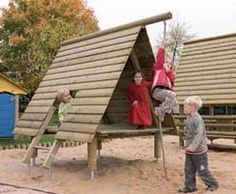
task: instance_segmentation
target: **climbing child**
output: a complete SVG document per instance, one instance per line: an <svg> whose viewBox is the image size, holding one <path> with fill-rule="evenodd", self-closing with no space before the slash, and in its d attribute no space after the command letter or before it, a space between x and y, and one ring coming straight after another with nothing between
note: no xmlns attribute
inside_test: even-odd
<svg viewBox="0 0 236 194"><path fill-rule="evenodd" d="M169 59L165 59L165 53L164 42L163 42L158 50L156 61L153 66L152 71L151 73L153 78L152 91L152 97L156 100L161 102L162 103L158 106L160 107L155 108L155 112L161 122L163 121L166 113L169 113L173 111L178 112L178 100L177 102L175 91L174 93L173 89L175 78L175 73L172 69L172 64L170 60Z"/></svg>
<svg viewBox="0 0 236 194"><path fill-rule="evenodd" d="M196 96L189 96L185 101L184 108L184 112L187 116L186 125L186 147L185 170L185 185L184 189L180 189L179 192L188 193L196 191L196 171L207 187L206 191L215 191L218 187L218 183L216 180L211 174L208 168L207 147L205 127L204 122L198 112L202 105L202 101L200 97Z"/></svg>
<svg viewBox="0 0 236 194"><path fill-rule="evenodd" d="M128 119L130 124L136 125L138 129L142 129L146 126L150 126L152 123L152 119L150 107L148 102L147 89L151 87L151 82L145 81L143 75L141 71L136 71L134 74L133 79L133 83L129 84L128 89L128 97L130 102L129 113L129 117Z"/></svg>
<svg viewBox="0 0 236 194"><path fill-rule="evenodd" d="M58 112L59 122L59 128L63 122L65 115L66 117L67 112L71 105L70 101L71 99L71 95L69 90L65 88L63 89L61 89L57 91L57 98L60 103Z"/></svg>

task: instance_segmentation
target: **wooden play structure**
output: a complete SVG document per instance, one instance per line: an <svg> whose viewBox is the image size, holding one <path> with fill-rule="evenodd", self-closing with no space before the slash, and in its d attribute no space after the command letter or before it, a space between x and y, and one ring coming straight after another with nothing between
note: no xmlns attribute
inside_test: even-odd
<svg viewBox="0 0 236 194"><path fill-rule="evenodd" d="M185 43L183 53L181 57L181 61L177 72L176 87L175 87L180 105L183 107L184 100L187 96L194 95L198 95L203 99L205 114L203 117L206 123L207 137L213 141L216 138L223 138L236 139L236 117L235 112L227 112L223 115L216 112L217 108L225 106L235 108L236 104L236 71L235 67L236 61L236 34L230 34L226 35L190 41ZM176 116L177 124L180 128L180 144L184 145L184 131L183 129L185 116L181 115L180 116Z"/></svg>
<svg viewBox="0 0 236 194"><path fill-rule="evenodd" d="M92 180L97 167L97 150L101 150L103 140L108 139L134 137L141 136L154 136L155 157L159 158L161 154L162 142L162 132L160 124L155 116L153 126L143 130L139 130L127 124L128 112L128 102L127 95L122 88L126 88L131 81L134 70L140 69L144 72L146 79L150 79L150 71L155 59L149 41L145 25L170 19L172 17L171 13L166 13L92 34L63 42L61 47L53 62L28 106L25 112L18 123L15 129L15 134L27 135L33 138L31 143L24 157L24 162L30 164L31 158L35 159L37 157L38 143L43 134L48 132L55 133L56 140L51 148L43 166L49 169L56 154L60 146L63 141L76 141L83 142L88 144L88 166L91 172ZM72 100L72 106L68 113L60 130L50 130L47 125L55 109L56 91L61 88L67 88L77 94ZM167 115L163 124L163 131L175 128L174 120L172 115ZM154 114L152 102L149 98L153 116Z"/></svg>

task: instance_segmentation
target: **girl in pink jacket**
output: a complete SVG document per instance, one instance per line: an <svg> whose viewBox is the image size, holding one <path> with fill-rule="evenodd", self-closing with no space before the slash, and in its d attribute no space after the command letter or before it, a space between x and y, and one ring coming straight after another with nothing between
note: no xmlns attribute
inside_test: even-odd
<svg viewBox="0 0 236 194"><path fill-rule="evenodd" d="M161 103L156 109L155 107L155 112L161 122L163 121L166 113L171 113L172 111L177 112L178 112L178 101L177 101L175 92L173 92L173 88L175 79L175 73L172 69L172 62L168 59L165 60L165 51L164 44L162 44L160 48L158 50L156 61L154 65L153 66L151 74L152 74L153 78L152 93L152 97L156 100L161 102Z"/></svg>

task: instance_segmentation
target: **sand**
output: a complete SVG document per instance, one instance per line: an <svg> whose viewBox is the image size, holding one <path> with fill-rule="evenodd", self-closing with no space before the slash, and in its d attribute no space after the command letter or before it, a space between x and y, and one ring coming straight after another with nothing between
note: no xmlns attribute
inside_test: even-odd
<svg viewBox="0 0 236 194"><path fill-rule="evenodd" d="M174 136L165 136L164 141L166 153L168 180L165 179L164 173L162 165L162 160L156 161L153 156L153 138L141 138L119 139L114 140L104 143L100 158L98 162L98 170L96 178L94 181L89 180L89 173L86 162L86 154L87 148L85 144L78 147L68 148L60 148L53 166L53 176L51 181L48 181L47 170L41 167L43 160L47 156L47 151L40 151L37 161L37 166L32 170L32 175L28 175L26 165L21 162L25 150L4 150L0 151L0 183L6 183L19 186L44 190L44 191L65 194L158 194L168 194L177 193L176 190L183 187L184 175L184 150L178 146L178 137ZM210 169L219 182L221 187L213 194L236 194L236 159L236 153L230 152L223 152L209 151L209 161ZM28 193L33 194L43 194L43 192L4 186L0 185L0 193L15 194L24 194ZM196 193L212 193L205 191L205 186L200 179L197 180L198 190ZM232 144L232 140L220 140L224 143L226 142Z"/></svg>

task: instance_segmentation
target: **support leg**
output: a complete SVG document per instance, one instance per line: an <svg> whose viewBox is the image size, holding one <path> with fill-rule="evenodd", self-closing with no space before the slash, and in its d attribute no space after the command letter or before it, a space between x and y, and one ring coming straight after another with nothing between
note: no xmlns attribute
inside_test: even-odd
<svg viewBox="0 0 236 194"><path fill-rule="evenodd" d="M95 177L94 176L97 169L97 146L98 142L97 141L97 137L94 137L93 141L90 143L88 143L88 167L90 171L90 176L91 180L94 180Z"/></svg>
<svg viewBox="0 0 236 194"><path fill-rule="evenodd" d="M102 148L102 144L101 140L98 140L97 151L98 149L97 156L98 160L100 157L101 152Z"/></svg>
<svg viewBox="0 0 236 194"><path fill-rule="evenodd" d="M32 159L32 167L35 167L36 165L36 159L38 155L38 150L34 148L33 150Z"/></svg>
<svg viewBox="0 0 236 194"><path fill-rule="evenodd" d="M154 137L154 157L158 160L161 156L161 139L159 138L161 138L159 134L155 134Z"/></svg>

